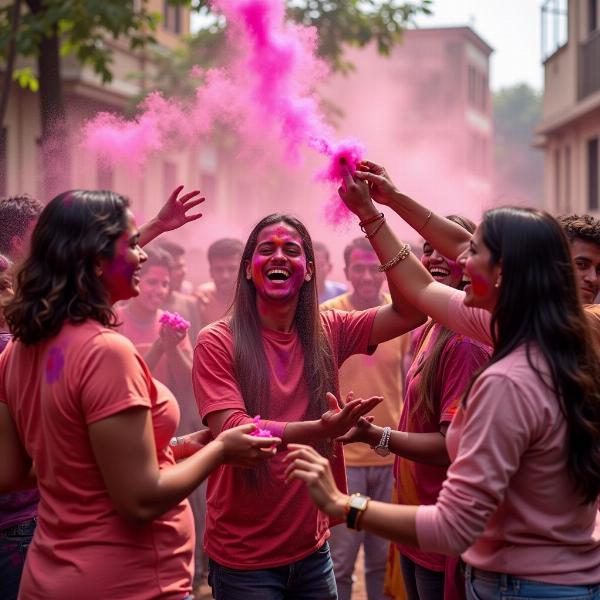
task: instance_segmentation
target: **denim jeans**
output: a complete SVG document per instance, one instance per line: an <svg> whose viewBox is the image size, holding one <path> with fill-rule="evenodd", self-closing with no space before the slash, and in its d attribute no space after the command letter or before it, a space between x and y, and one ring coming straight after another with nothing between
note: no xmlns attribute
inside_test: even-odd
<svg viewBox="0 0 600 600"><path fill-rule="evenodd" d="M554 599L577 600L600 600L600 583L595 585L564 585L539 582L508 575L484 571L467 566L466 573L466 592L468 600L517 600L521 599L550 600Z"/></svg>
<svg viewBox="0 0 600 600"><path fill-rule="evenodd" d="M0 531L0 598L3 600L16 600L28 548L32 540L36 525L36 520L33 518Z"/></svg>
<svg viewBox="0 0 600 600"><path fill-rule="evenodd" d="M215 600L338 600L332 563L328 544L326 542L320 549L303 559L288 565L261 570L240 570L228 568L210 559L208 580L212 588L212 595Z"/></svg>
<svg viewBox="0 0 600 600"><path fill-rule="evenodd" d="M364 569L368 600L385 600L384 587L389 542L385 539L367 532L348 529L344 523L332 528L330 542L339 600L351 600L354 568L361 544L364 548ZM374 500L385 502L390 502L392 496L393 478L393 465L365 467L347 467L347 477L349 493L359 492L370 497Z"/></svg>
<svg viewBox="0 0 600 600"><path fill-rule="evenodd" d="M406 556L401 555L401 564L403 575L405 588L408 600L443 600L444 596L445 572L437 572L426 568L419 565Z"/></svg>

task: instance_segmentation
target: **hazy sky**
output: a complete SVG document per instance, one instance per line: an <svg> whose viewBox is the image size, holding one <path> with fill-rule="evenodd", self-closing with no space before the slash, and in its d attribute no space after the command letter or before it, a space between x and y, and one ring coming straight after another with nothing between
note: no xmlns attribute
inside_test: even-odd
<svg viewBox="0 0 600 600"><path fill-rule="evenodd" d="M540 40L540 16L542 0L434 0L433 7L434 16L418 18L419 27L430 27L464 25L470 25L494 50L491 59L491 86L493 90L525 81L540 91L543 85L543 69L541 63Z"/></svg>
<svg viewBox="0 0 600 600"><path fill-rule="evenodd" d="M433 7L434 14L429 17L422 16L417 20L419 27L434 27L471 25L474 29L494 50L492 58L491 86L493 90L525 81L540 91L543 85L543 71L541 63L540 38L540 16L542 0L434 0ZM192 30L198 22L197 16L192 17Z"/></svg>

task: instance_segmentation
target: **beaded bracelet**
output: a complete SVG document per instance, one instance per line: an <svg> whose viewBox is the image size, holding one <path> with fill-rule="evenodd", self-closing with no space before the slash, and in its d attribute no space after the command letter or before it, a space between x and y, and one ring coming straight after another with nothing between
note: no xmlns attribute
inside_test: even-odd
<svg viewBox="0 0 600 600"><path fill-rule="evenodd" d="M410 255L411 249L409 244L405 243L397 254L392 258L378 267L378 271L383 272L387 271L403 260L405 260Z"/></svg>

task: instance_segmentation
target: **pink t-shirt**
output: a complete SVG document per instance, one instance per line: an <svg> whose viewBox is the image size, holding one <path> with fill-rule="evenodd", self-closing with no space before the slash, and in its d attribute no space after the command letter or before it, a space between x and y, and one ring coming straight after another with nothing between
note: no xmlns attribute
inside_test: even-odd
<svg viewBox="0 0 600 600"><path fill-rule="evenodd" d="M65 324L57 336L28 347L18 342L9 346L0 358L0 401L7 403L20 437L36 466L41 499L38 510L38 524L28 553L19 596L28 600L62 600L69 598L101 597L116 600L182 599L191 589L193 545L193 520L188 502L184 501L148 524L136 525L119 516L110 498L94 456L88 433L89 425L132 407L141 406L151 409L159 468L167 468L175 463L168 442L176 428L179 415L177 404L167 388L152 379L142 359L125 337L90 320L80 325Z"/></svg>
<svg viewBox="0 0 600 600"><path fill-rule="evenodd" d="M417 512L417 533L420 549L453 554L462 553L464 560L474 567L549 583L579 585L600 583L600 524L596 502L582 504L582 497L575 489L567 468L567 427L557 398L540 379L529 364L526 347L522 346L485 370L471 389L466 406L458 410L447 434L448 451L453 461L435 506L420 506ZM464 307L462 292L457 292L450 300L448 315L456 331L486 332L484 311ZM549 381L548 364L533 345L530 349L530 360Z"/></svg>
<svg viewBox="0 0 600 600"><path fill-rule="evenodd" d="M465 336L454 334L446 343L437 363L436 376L439 387L439 412L437 416L428 417L423 409L413 414L414 409L418 401L418 390L421 378L419 368L428 357L443 327L436 323L430 328L421 331L421 339L417 341L414 360L408 372L405 399L398 430L416 433L428 433L439 432L442 426L451 422L469 382L476 371L489 361L490 348ZM397 456L394 466L398 504L423 505L435 504L446 476L447 468L416 462ZM434 571L444 571L447 557L438 553L424 552L409 546L397 544L399 551L421 566Z"/></svg>
<svg viewBox="0 0 600 600"><path fill-rule="evenodd" d="M239 569L260 569L285 565L304 558L320 547L329 536L329 518L315 508L303 482L296 480L285 483L284 472L287 466L283 459L285 452L279 452L268 464L259 489L251 487L243 470L224 465L212 473L208 480L205 549L210 558L228 567ZM230 409L246 412L246 408L233 369L233 339L227 321L218 321L200 331L195 349L193 379L197 402L203 419L212 412ZM296 331L288 333L262 329L262 338L271 376L269 419L282 422L303 421L309 400L303 374L304 358L301 343ZM368 342L377 308L359 312L325 311L320 315L334 358L334 366L339 367L351 354L368 352ZM345 473L342 447L338 444L332 465L338 484L342 489L346 488ZM338 393L337 371L334 393Z"/></svg>

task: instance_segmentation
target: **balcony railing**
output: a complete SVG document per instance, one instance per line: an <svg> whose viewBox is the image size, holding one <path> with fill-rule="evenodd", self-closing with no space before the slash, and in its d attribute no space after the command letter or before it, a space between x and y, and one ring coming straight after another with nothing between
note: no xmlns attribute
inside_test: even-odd
<svg viewBox="0 0 600 600"><path fill-rule="evenodd" d="M586 41L580 44L580 54L579 93L580 100L599 90L600 90L600 30L595 30Z"/></svg>

